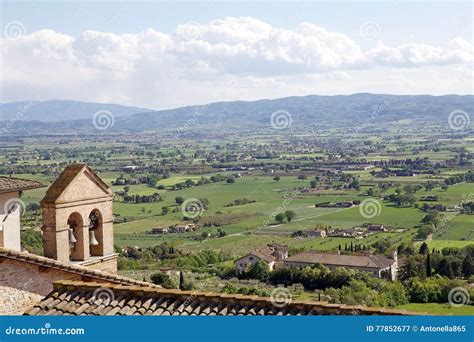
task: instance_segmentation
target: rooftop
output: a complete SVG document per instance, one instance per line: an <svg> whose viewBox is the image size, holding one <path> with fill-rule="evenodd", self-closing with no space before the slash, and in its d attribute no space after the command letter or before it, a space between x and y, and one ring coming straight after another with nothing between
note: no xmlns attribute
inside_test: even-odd
<svg viewBox="0 0 474 342"><path fill-rule="evenodd" d="M12 177L0 176L0 193L4 193L20 191L38 188L45 187L42 183L35 181L23 179Z"/></svg>
<svg viewBox="0 0 474 342"><path fill-rule="evenodd" d="M92 269L71 263L65 263L52 259L25 252L19 252L3 248L0 247L0 263L2 258L5 258L49 268L53 268L67 272L81 275L91 279L91 280L104 281L113 283L117 283L125 285L133 285L159 287L159 286L146 282L140 281L130 278Z"/></svg>
<svg viewBox="0 0 474 342"><path fill-rule="evenodd" d="M237 261L247 257L248 256L252 256L256 257L261 260L265 261L269 263L276 260L276 258L272 255L267 252L263 249L257 249L253 251L238 259L237 260Z"/></svg>
<svg viewBox="0 0 474 342"><path fill-rule="evenodd" d="M328 265L341 266L363 267L374 268L386 268L393 264L394 260L387 258L382 255L353 255L335 254L327 253L307 252L303 252L292 256L284 260L286 262L295 262L312 264L319 263Z"/></svg>
<svg viewBox="0 0 474 342"><path fill-rule="evenodd" d="M26 315L163 315L169 316L198 315L341 315L408 315L413 314L403 310L395 310L380 308L371 308L363 306L351 306L340 304L330 304L326 302L314 302L294 300L287 304L278 306L273 304L271 298L263 297L228 294L160 289L148 287L128 286L75 281L61 281L54 283L54 290L40 302L26 312Z"/></svg>
<svg viewBox="0 0 474 342"><path fill-rule="evenodd" d="M47 203L55 203L62 194L66 189L72 182L82 171L100 187L111 194L112 194L107 184L103 182L91 168L85 164L71 164L66 167L56 179L53 183L48 189L44 197L40 202Z"/></svg>

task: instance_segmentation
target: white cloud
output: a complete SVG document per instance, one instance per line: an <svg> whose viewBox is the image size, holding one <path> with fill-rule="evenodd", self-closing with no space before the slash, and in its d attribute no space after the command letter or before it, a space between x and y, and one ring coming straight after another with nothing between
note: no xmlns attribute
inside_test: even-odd
<svg viewBox="0 0 474 342"><path fill-rule="evenodd" d="M411 68L428 75L434 70L438 77L450 74L450 68L471 70L474 59L474 45L460 37L454 38L443 46L411 43L398 46L386 46L380 41L374 48L363 50L359 44L344 33L332 32L311 23L303 22L292 30L278 28L257 19L248 17L236 18L228 17L204 24L190 23L179 25L173 33L164 33L149 29L137 34L119 34L84 30L77 38L49 30L43 30L9 40L2 37L2 101L36 98L67 98L91 101L104 101L160 108L236 98L275 97L285 95L301 95L294 91L318 92L319 88L310 85L313 79L324 80L330 89L352 92L363 91L400 93L407 91L406 84L416 84L416 91L430 93L430 81L409 78L418 72L407 72ZM458 86L454 79L448 83L450 88L437 88L436 91L454 92L472 92L468 80L462 72L454 72L451 77L459 77ZM396 68L405 82L397 86L394 82L387 90L386 69ZM370 75L369 87L363 74Z"/></svg>

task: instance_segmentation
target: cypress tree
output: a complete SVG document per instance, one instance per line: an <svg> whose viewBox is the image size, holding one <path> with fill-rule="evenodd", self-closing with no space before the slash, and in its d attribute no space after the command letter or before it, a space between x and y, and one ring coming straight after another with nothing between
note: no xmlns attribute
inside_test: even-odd
<svg viewBox="0 0 474 342"><path fill-rule="evenodd" d="M440 262L438 266L438 273L441 275L443 275L451 279L455 278L454 277L454 273L450 262L447 258L443 258Z"/></svg>
<svg viewBox="0 0 474 342"><path fill-rule="evenodd" d="M419 252L421 254L427 254L429 253L428 246L426 242L423 242L420 247Z"/></svg>
<svg viewBox="0 0 474 342"><path fill-rule="evenodd" d="M182 290L184 290L184 275L182 271L180 271L179 285L179 289Z"/></svg>
<svg viewBox="0 0 474 342"><path fill-rule="evenodd" d="M451 262L448 261L447 264L447 270L446 274L448 278L453 279L454 279L454 273L452 267Z"/></svg>
<svg viewBox="0 0 474 342"><path fill-rule="evenodd" d="M426 259L426 275L427 277L431 277L432 275L432 271L431 258L429 253L428 252Z"/></svg>
<svg viewBox="0 0 474 342"><path fill-rule="evenodd" d="M465 278L469 278L473 273L474 272L473 270L472 259L470 255L468 254L467 254L462 263L462 274L463 274Z"/></svg>

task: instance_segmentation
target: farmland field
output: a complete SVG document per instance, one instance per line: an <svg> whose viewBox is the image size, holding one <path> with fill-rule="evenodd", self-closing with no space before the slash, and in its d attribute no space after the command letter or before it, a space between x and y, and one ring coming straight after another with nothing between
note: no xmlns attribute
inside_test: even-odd
<svg viewBox="0 0 474 342"><path fill-rule="evenodd" d="M304 251L351 254L381 254L389 258L396 249L400 254L401 265L412 259L419 263L421 252L427 250L433 254L432 270L467 284L468 277L463 275L462 257L474 247L473 199L474 185L471 167L466 162L466 151L474 151L473 141L462 138L463 149L451 141L445 143L440 139L435 151L426 140L417 137L420 133L407 132L396 139L391 136L367 139L356 135L350 139L350 156L329 145L324 134L312 140L303 132L297 138L305 142L304 148L283 137L251 134L245 137L238 135L191 144L192 139L176 143L171 137L163 138L159 144L138 142L122 142L120 136L103 137L108 143L63 143L50 150L56 138L48 137L40 144L11 145L5 149L5 156L0 162L5 172L13 176L42 182L46 186L22 193L25 211L22 217L23 231L31 230L41 234L40 202L48 187L67 164L78 161L89 164L114 192L114 244L119 255L119 272L140 280L149 278L157 271L195 273L211 281L208 289L221 291L230 281L227 275L236 259L275 243L288 247L290 255ZM414 311L438 314L470 314L469 308L458 309L442 303L421 304L412 303L399 306ZM302 286L294 283L292 289L295 298L315 299L315 292L298 289ZM256 284L240 279L237 284L268 292L273 287L268 282ZM443 258L456 261L450 274L439 266ZM197 228L186 231L175 230L175 226L195 224ZM37 243L30 248L36 252L41 250ZM163 233L152 233L154 227ZM403 284L409 293L409 282ZM343 299L351 303L357 299Z"/></svg>

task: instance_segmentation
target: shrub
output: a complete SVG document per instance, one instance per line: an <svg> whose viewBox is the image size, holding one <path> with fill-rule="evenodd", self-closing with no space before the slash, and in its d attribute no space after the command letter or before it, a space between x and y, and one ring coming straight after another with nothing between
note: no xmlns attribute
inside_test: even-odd
<svg viewBox="0 0 474 342"><path fill-rule="evenodd" d="M165 288L170 289L178 287L175 283L169 276L162 272L158 272L153 274L150 277L151 281L155 284L163 286Z"/></svg>

